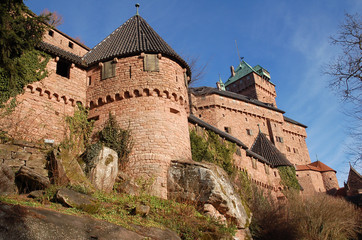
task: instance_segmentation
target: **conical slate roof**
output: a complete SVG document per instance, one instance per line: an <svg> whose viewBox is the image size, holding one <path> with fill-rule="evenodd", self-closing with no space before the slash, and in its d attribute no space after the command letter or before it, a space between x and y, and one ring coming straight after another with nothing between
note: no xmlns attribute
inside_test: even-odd
<svg viewBox="0 0 362 240"><path fill-rule="evenodd" d="M83 58L88 65L94 64L94 63L111 59L115 57L125 57L139 54L143 52L148 53L160 53L177 61L190 72L189 66L156 32L141 16L135 15L126 21L124 24L119 27L101 42L88 52Z"/></svg>
<svg viewBox="0 0 362 240"><path fill-rule="evenodd" d="M285 166L292 166L292 165L289 161L285 156L285 155L281 153L267 137L261 132L260 131L251 149L254 152L268 160L271 163L272 167Z"/></svg>

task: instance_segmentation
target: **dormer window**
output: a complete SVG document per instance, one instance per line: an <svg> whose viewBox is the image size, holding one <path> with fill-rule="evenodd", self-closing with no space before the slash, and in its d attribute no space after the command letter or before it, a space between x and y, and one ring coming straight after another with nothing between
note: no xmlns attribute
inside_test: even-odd
<svg viewBox="0 0 362 240"><path fill-rule="evenodd" d="M115 65L116 65L112 60L110 61L104 62L102 66L102 80L116 76L115 75Z"/></svg>

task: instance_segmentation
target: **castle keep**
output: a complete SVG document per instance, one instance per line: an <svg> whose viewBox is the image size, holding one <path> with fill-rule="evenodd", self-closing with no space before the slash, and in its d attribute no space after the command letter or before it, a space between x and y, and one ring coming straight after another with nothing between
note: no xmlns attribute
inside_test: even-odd
<svg viewBox="0 0 362 240"><path fill-rule="evenodd" d="M277 166L295 166L300 184L306 194L330 191L339 187L334 170L319 162L311 163L306 142L306 126L285 116L285 112L277 107L275 86L270 80L270 73L259 65L252 67L243 60L237 68L231 67L231 77L224 83L220 80L217 84L217 88L206 87L188 88L191 75L190 67L148 24L142 17L137 14L129 19L101 42L91 49L56 29L52 29L45 33L43 42L37 47L52 56L47 66L48 75L44 80L27 85L24 94L17 97L19 104L12 115L0 120L0 128L6 130L12 137L35 141L53 141L58 143L63 139L65 132L64 116L73 114L77 102L89 108L89 118L95 121L95 131L100 130L111 112L123 129L131 129L134 145L126 171L135 178L142 177L154 179L154 194L167 199L167 173L172 160L191 160L189 129L213 131L224 139L236 144L238 149L234 155L234 167L242 171L247 171L253 181L261 187L273 191L278 197L281 189Z"/></svg>

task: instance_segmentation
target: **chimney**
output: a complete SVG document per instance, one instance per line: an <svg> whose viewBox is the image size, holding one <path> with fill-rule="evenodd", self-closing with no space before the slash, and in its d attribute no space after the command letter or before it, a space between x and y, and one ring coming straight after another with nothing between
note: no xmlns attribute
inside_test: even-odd
<svg viewBox="0 0 362 240"><path fill-rule="evenodd" d="M232 66L230 67L231 73L231 75L232 77L236 75L235 74L234 67Z"/></svg>

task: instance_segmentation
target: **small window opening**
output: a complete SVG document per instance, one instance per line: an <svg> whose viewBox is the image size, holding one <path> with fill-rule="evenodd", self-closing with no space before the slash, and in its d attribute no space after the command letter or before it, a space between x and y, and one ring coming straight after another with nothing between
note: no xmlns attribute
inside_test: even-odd
<svg viewBox="0 0 362 240"><path fill-rule="evenodd" d="M110 61L104 62L102 68L102 80L116 76L115 75L115 65L116 65L112 60Z"/></svg>
<svg viewBox="0 0 362 240"><path fill-rule="evenodd" d="M252 130L250 129L246 129L247 135L252 136L253 134Z"/></svg>
<svg viewBox="0 0 362 240"><path fill-rule="evenodd" d="M229 127L224 127L225 132L227 133L231 133L231 128Z"/></svg>
<svg viewBox="0 0 362 240"><path fill-rule="evenodd" d="M71 63L67 62L64 60L60 59L57 63L56 74L57 74L64 77L69 78L70 72Z"/></svg>
<svg viewBox="0 0 362 240"><path fill-rule="evenodd" d="M53 30L49 30L48 33L49 36L53 37L54 35L54 31Z"/></svg>
<svg viewBox="0 0 362 240"><path fill-rule="evenodd" d="M158 72L159 70L159 59L157 58L157 54L146 54L144 58L144 71Z"/></svg>
<svg viewBox="0 0 362 240"><path fill-rule="evenodd" d="M237 147L236 151L236 155L239 156L241 156L241 151L239 147Z"/></svg>
<svg viewBox="0 0 362 240"><path fill-rule="evenodd" d="M71 41L70 43L69 41L68 46L73 49L74 45Z"/></svg>
<svg viewBox="0 0 362 240"><path fill-rule="evenodd" d="M170 107L170 112L175 114L179 114L180 113L177 109L171 108Z"/></svg>
<svg viewBox="0 0 362 240"><path fill-rule="evenodd" d="M252 163L252 167L255 169L257 169L257 160L253 158L251 158Z"/></svg>
<svg viewBox="0 0 362 240"><path fill-rule="evenodd" d="M89 76L88 79L88 86L90 86L92 82L91 76Z"/></svg>

